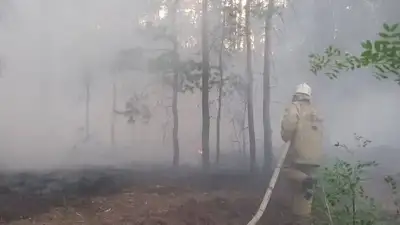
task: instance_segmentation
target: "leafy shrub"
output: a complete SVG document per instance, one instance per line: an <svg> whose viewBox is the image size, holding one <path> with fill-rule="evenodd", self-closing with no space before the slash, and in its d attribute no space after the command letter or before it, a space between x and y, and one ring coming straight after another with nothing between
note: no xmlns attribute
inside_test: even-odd
<svg viewBox="0 0 400 225"><path fill-rule="evenodd" d="M396 224L395 217L389 216L382 211L376 203L373 198L367 195L364 190L364 185L367 178L367 174L368 170L379 165L374 161L357 161L354 163L341 159L337 158L332 165L321 169L318 175L319 181L313 204L314 225L387 225ZM396 183L392 177L388 176L384 179L390 186L393 194L394 204L399 208L399 203L396 188ZM365 148L371 141L355 134L355 138L358 143L356 147ZM354 156L352 151L345 145L338 143L334 146L345 150Z"/></svg>

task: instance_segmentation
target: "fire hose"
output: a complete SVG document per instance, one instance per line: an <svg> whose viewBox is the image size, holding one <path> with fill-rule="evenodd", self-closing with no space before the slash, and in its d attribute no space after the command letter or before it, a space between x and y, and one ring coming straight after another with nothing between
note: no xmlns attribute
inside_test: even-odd
<svg viewBox="0 0 400 225"><path fill-rule="evenodd" d="M272 193L275 186L281 170L281 168L287 155L290 144L290 141L285 143L282 147L283 150L280 158L279 159L277 166L275 168L271 178L267 189L265 193L262 201L260 205L258 210L251 220L246 224L248 225L256 225L258 221L259 221L267 207L269 202L271 198Z"/></svg>

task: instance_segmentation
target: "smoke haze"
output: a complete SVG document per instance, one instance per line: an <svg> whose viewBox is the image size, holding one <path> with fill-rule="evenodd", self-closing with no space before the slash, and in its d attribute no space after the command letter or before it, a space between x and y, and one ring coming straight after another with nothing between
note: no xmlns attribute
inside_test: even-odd
<svg viewBox="0 0 400 225"><path fill-rule="evenodd" d="M137 0L49 0L23 1L0 0L0 53L2 69L0 83L0 164L5 168L28 168L55 167L68 164L82 163L145 161L172 161L171 118L162 105L169 106L171 91L158 85L148 85L157 82L156 75L141 71L115 71L112 64L121 50L143 46L143 34L138 31L139 23L154 6L149 1ZM278 147L282 144L279 133L281 116L284 108L290 101L296 85L307 81L313 89L313 100L325 120L327 146L339 141L351 144L354 132L371 139L374 145L387 145L396 148L399 144L400 121L396 119L400 112L400 87L394 82L376 80L368 70L342 74L340 79L332 81L323 76L315 76L309 72L308 55L312 52L320 52L330 43L354 53L360 52L359 42L366 38L374 39L383 22L399 22L398 11L393 9L400 6L397 0L388 0L377 3L373 1L334 1L308 0L292 4L274 19L273 50L272 107L271 111L274 147ZM201 159L197 152L201 147L201 97L199 93L179 95L179 105L181 157L183 163L198 163ZM117 108L123 110L126 102L133 94L148 93L146 102L153 113L149 124L138 122L133 125L127 123L127 117L116 116L116 135L117 147L111 147L110 132L112 113L112 83L115 78L117 83ZM262 88L261 75L263 58L255 53L254 65L255 79L255 111L257 150L262 155ZM224 108L222 128L222 152L237 151L237 146L233 141L232 112ZM85 80L90 87L90 142L81 144L85 131L86 95ZM198 37L198 28L182 20L180 24L182 40L191 35ZM210 109L212 115L210 137L211 151L215 149L215 123L216 107L214 103ZM245 73L242 55L233 59L237 73ZM182 51L183 56L189 56L195 53ZM235 109L235 102L225 103Z"/></svg>

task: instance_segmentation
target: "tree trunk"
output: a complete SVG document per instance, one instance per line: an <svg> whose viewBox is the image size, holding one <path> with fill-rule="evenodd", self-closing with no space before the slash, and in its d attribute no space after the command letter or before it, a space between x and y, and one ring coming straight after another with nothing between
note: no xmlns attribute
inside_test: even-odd
<svg viewBox="0 0 400 225"><path fill-rule="evenodd" d="M112 106L111 129L110 133L111 143L112 146L115 146L115 130L116 114L115 116L116 108L116 97L117 93L116 86L116 82L114 79L112 89Z"/></svg>
<svg viewBox="0 0 400 225"><path fill-rule="evenodd" d="M236 121L234 120L231 121L233 129L233 130L235 137L235 138L234 142L237 143L238 148L238 152L241 153L242 153L241 144L239 137L240 137L240 129L239 132L237 131L236 126Z"/></svg>
<svg viewBox="0 0 400 225"><path fill-rule="evenodd" d="M173 140L173 165L178 167L179 163L179 156L180 152L179 147L179 138L178 134L179 128L178 106L178 74L177 71L174 75L173 80L173 93L172 104L173 124L173 128L172 132Z"/></svg>
<svg viewBox="0 0 400 225"><path fill-rule="evenodd" d="M208 11L208 0L203 0L202 5L202 13L203 11L202 20L202 159L203 169L208 170L209 166L209 136L210 122L209 103L208 105L209 99L209 89L208 85L209 79L209 72L210 68L209 61L208 38L208 23L207 19Z"/></svg>
<svg viewBox="0 0 400 225"><path fill-rule="evenodd" d="M220 158L220 135L221 131L220 131L222 107L223 89L224 83L224 79L223 56L223 52L225 48L224 46L225 34L225 28L226 20L225 11L226 1L223 1L222 22L222 27L219 56L219 72L220 80L218 88L218 106L216 126L216 164L219 164Z"/></svg>
<svg viewBox="0 0 400 225"><path fill-rule="evenodd" d="M219 90L218 97L218 108L216 122L216 158L215 160L216 164L219 164L220 158L220 138L221 130L220 132L221 120L222 104L222 100L223 82L223 70L221 65L220 66L219 64L220 76ZM221 60L222 57L220 56L220 64L221 64L222 58ZM222 55L221 53L219 54Z"/></svg>
<svg viewBox="0 0 400 225"><path fill-rule="evenodd" d="M272 26L272 18L273 8L275 3L274 0L270 0L269 3L267 13L265 20L265 35L264 58L263 81L263 121L264 137L263 135L264 143L264 162L263 166L264 172L268 173L271 172L272 168L273 155L272 148L272 133L270 119L270 98L271 100L270 91L270 52L271 48L270 43L270 33Z"/></svg>
<svg viewBox="0 0 400 225"><path fill-rule="evenodd" d="M247 107L247 103L244 104L243 114L243 118L241 126L241 130L242 144L242 150L243 156L246 156L247 147L246 134L246 123Z"/></svg>
<svg viewBox="0 0 400 225"><path fill-rule="evenodd" d="M85 114L85 140L87 141L89 139L90 131L90 111L89 113L90 107L90 84L88 80L85 85L86 93L86 101L85 105L86 109Z"/></svg>
<svg viewBox="0 0 400 225"><path fill-rule="evenodd" d="M255 141L254 118L253 95L253 85L252 62L252 44L250 34L251 36L250 21L250 7L251 1L247 0L245 7L245 29L246 41L247 63L246 70L248 78L247 91L247 95L248 127L249 134L250 160L250 171L255 173L256 165L256 145Z"/></svg>
<svg viewBox="0 0 400 225"><path fill-rule="evenodd" d="M238 7L239 11L237 17L237 27L236 29L238 41L237 39L237 47L236 49L240 51L242 50L242 45L244 49L243 43L244 45L243 30L243 17L244 13L243 6L243 1L245 0L239 0Z"/></svg>
<svg viewBox="0 0 400 225"><path fill-rule="evenodd" d="M179 128L178 105L178 101L179 79L179 75L178 66L179 58L178 47L178 43L176 31L177 31L176 26L176 16L177 10L179 6L179 0L175 0L174 4L172 8L171 19L173 30L174 39L173 40L174 64L174 72L172 88L173 93L172 98L172 103L173 125L172 133L173 145L173 166L177 167L179 164L180 153L179 144Z"/></svg>

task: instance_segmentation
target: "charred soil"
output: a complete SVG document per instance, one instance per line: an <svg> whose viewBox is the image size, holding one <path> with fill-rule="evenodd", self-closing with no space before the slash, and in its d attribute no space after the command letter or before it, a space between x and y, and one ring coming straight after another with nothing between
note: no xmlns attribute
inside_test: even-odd
<svg viewBox="0 0 400 225"><path fill-rule="evenodd" d="M94 168L85 170L63 171L57 171L49 173L23 173L2 175L0 193L0 214L3 224L18 225L39 224L52 225L67 224L118 225L242 225L247 223L258 208L266 185L265 179L240 172L213 172L206 174L194 171L184 173L166 169L149 171L140 171L131 169ZM273 201L260 224L267 224L280 225L284 217L282 209Z"/></svg>

